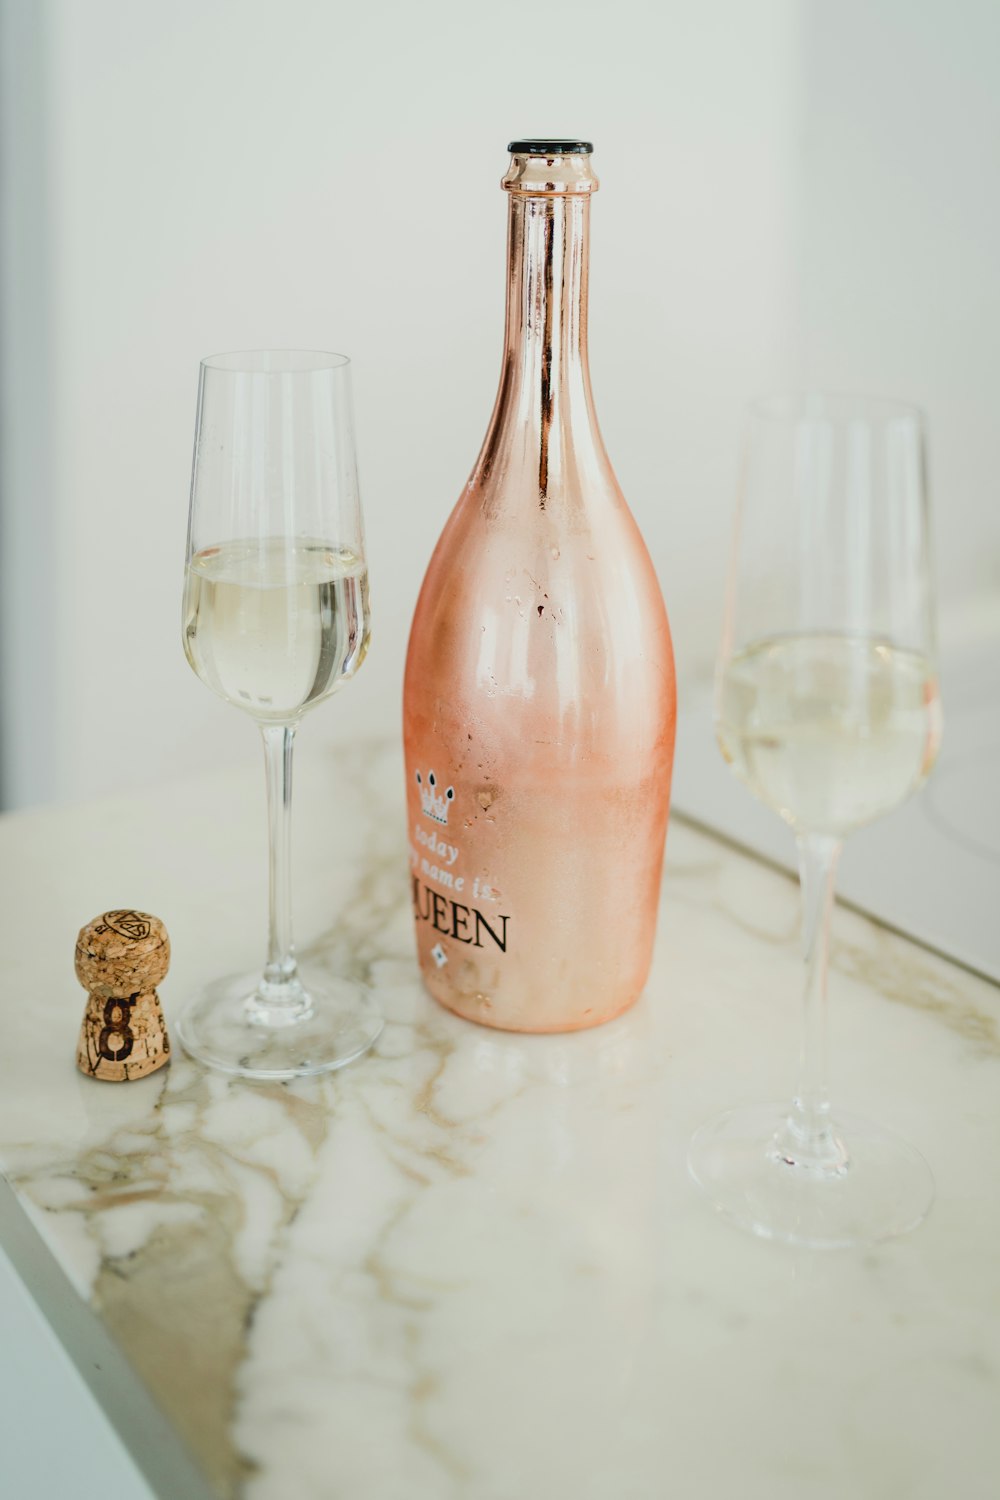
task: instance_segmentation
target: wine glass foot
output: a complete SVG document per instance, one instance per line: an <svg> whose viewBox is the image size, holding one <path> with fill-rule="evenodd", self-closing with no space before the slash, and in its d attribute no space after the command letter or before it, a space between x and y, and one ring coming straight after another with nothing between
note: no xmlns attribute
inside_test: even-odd
<svg viewBox="0 0 1000 1500"><path fill-rule="evenodd" d="M700 1127L691 1140L688 1162L690 1173L721 1214L755 1235L811 1248L842 1248L869 1244L909 1232L925 1218L933 1202L934 1184L930 1169L917 1150L891 1131L857 1116L839 1114L832 1129L846 1147L846 1158L834 1168L807 1166L789 1160L779 1141L787 1140L788 1106L770 1105L734 1109Z"/></svg>
<svg viewBox="0 0 1000 1500"><path fill-rule="evenodd" d="M186 1008L176 1029L184 1051L214 1070L254 1079L283 1080L327 1072L345 1066L369 1050L382 1032L383 1018L367 989L355 981L324 976L308 980L301 993L303 1001L290 1013L262 1004L259 975L231 977L213 983Z"/></svg>

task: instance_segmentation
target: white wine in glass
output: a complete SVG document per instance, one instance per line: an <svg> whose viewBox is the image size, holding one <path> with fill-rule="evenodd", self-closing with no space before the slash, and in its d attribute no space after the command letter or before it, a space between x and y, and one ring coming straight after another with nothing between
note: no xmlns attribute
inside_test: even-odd
<svg viewBox="0 0 1000 1500"><path fill-rule="evenodd" d="M722 671L718 698L716 732L724 758L758 798L798 830L841 837L893 809L921 784L934 763L939 736L940 716L935 668L927 655L878 640L828 634L792 634L756 641L733 656Z"/></svg>
<svg viewBox="0 0 1000 1500"><path fill-rule="evenodd" d="M760 402L750 414L716 693L716 734L724 758L755 795L789 824L797 839L802 887L805 1008L798 1088L790 1104L735 1109L704 1125L691 1141L690 1171L721 1212L759 1235L820 1248L862 1244L907 1231L923 1219L933 1199L933 1179L919 1152L884 1127L831 1112L827 1083L826 1040L827 951L836 867L844 836L898 807L924 780L935 762L941 732L930 561L923 427L920 412L902 402L852 397L809 396Z"/></svg>
<svg viewBox="0 0 1000 1500"><path fill-rule="evenodd" d="M270 883L268 948L264 971L215 981L188 1006L180 1021L180 1039L188 1052L218 1070L261 1078L286 1078L335 1069L363 1054L380 1034L382 1022L369 992L349 976L300 975L292 938L290 868L292 753L295 733L303 714L330 696L354 675L366 657L370 633L368 578L355 460L349 362L344 356L312 351L255 351L212 357L201 364L182 626L184 650L193 669L210 690L254 719L262 732L268 786Z"/></svg>
<svg viewBox="0 0 1000 1500"><path fill-rule="evenodd" d="M203 682L218 695L261 720L281 722L297 716L335 691L363 663L370 636L367 567L352 550L313 539L290 542L283 538L265 538L260 542L238 541L205 548L189 561L187 579L184 640L189 663Z"/></svg>

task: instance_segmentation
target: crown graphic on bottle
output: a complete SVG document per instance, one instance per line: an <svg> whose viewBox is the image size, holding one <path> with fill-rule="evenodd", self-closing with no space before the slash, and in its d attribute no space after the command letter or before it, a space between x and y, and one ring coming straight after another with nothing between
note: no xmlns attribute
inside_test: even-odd
<svg viewBox="0 0 1000 1500"><path fill-rule="evenodd" d="M423 813L431 819L441 824L448 824L448 806L454 798L454 787L448 786L442 795L437 792L437 779L434 770L428 771L426 783L419 770L415 774L420 793Z"/></svg>

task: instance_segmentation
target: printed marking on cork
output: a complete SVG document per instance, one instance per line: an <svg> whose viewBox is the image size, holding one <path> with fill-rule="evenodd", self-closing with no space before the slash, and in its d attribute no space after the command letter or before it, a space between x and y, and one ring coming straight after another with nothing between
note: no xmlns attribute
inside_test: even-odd
<svg viewBox="0 0 1000 1500"><path fill-rule="evenodd" d="M169 938L163 923L154 916L128 909L106 912L82 928L75 945L75 975L89 994L78 1042L76 1063L82 1072L104 1081L128 1081L148 1075L169 1062L170 1044L156 988L168 971L170 956Z"/></svg>

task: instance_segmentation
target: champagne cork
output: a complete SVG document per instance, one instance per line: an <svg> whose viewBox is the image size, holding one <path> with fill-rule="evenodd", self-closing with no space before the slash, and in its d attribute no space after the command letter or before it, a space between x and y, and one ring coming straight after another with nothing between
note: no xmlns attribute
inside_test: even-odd
<svg viewBox="0 0 1000 1500"><path fill-rule="evenodd" d="M75 969L78 980L90 992L78 1040L77 1065L86 1074L106 1081L125 1081L146 1076L169 1061L170 1044L156 988L168 971L170 956L169 938L163 923L154 916L132 910L114 910L97 917L80 931L75 950Z"/></svg>

